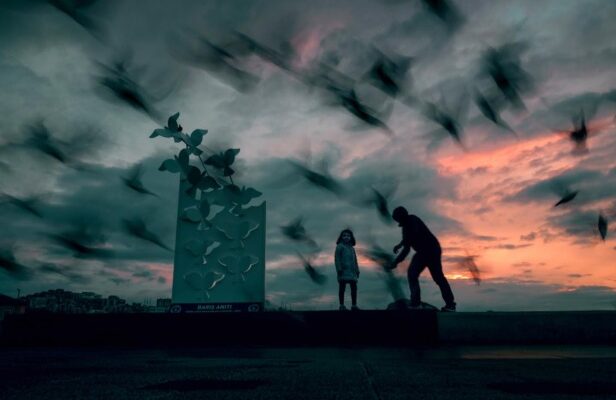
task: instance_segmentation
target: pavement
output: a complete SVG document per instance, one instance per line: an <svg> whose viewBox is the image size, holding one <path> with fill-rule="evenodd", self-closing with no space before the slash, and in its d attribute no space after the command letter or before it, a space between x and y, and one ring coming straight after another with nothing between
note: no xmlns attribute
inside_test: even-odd
<svg viewBox="0 0 616 400"><path fill-rule="evenodd" d="M3 400L22 399L183 399L368 399L372 400L405 399L616 399L616 346L583 345L469 346L362 347L309 347L209 346L205 343L200 347L146 348L108 346L86 347L0 347L0 396Z"/></svg>

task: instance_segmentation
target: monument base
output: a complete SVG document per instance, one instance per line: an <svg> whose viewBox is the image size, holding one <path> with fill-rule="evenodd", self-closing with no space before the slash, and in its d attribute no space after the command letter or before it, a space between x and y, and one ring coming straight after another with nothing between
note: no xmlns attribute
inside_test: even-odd
<svg viewBox="0 0 616 400"><path fill-rule="evenodd" d="M409 346L431 344L438 340L436 312L423 311L369 311L251 312L203 312L172 314L75 314L71 315L51 314L42 315L38 314L10 315L3 321L0 333L0 343L6 345L116 345L139 346L280 346L338 346L355 345L378 346Z"/></svg>

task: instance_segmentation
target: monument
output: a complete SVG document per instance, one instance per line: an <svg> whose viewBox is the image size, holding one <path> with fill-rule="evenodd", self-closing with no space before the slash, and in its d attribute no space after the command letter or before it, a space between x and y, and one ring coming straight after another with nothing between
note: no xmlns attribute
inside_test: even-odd
<svg viewBox="0 0 616 400"><path fill-rule="evenodd" d="M200 147L207 130L197 129L187 136L177 121L179 112L169 118L167 127L155 130L150 137L167 137L186 146L174 158L165 160L158 170L179 174L180 178L174 263L171 312L179 313L183 312L262 311L264 302L265 260L265 228L266 208L265 201L258 205L249 205L262 194L255 189L237 186L233 181L234 170L232 166L240 149L228 149L223 152L206 155Z"/></svg>

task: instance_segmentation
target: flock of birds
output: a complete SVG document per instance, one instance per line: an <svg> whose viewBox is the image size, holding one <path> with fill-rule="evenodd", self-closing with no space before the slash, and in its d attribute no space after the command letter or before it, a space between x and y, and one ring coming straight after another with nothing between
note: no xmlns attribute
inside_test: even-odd
<svg viewBox="0 0 616 400"><path fill-rule="evenodd" d="M444 137L448 136L465 151L464 124L470 97L484 119L517 138L517 133L502 116L505 110L525 111L524 96L533 90L535 80L523 67L522 56L529 46L525 43L515 42L487 48L481 56L478 78L470 94L464 93L455 104L448 104L445 98L435 101L423 99L410 88L412 67L415 61L412 57L372 48L372 65L359 76L351 76L341 70L343 55L336 52L326 54L307 67L298 64L293 46L282 39L277 46L269 46L242 32L230 31L220 41L195 33L184 33L173 38L173 45L170 51L176 61L206 72L242 93L253 91L261 80L259 74L251 69L255 57L281 70L324 97L326 104L348 114L360 124L379 131L393 139L397 135L387 123L395 101L416 111L438 129L428 135L429 147L439 145ZM158 110L157 103L169 96L173 90L154 95L141 80L144 70L133 66L129 56L109 64L99 63L99 73L94 82L100 96L142 113L160 125L164 114ZM47 127L43 119L25 128L22 141L2 144L2 150L25 149L83 173L92 173L96 168L83 161L93 149L99 147L100 136L96 130L81 133L70 140L57 138ZM342 182L331 175L325 166L317 168L299 160L288 160L290 168L307 182L359 206L374 208L385 223L392 223L388 203L396 188L387 192L373 187L361 198L349 195ZM46 234L47 238L79 258L102 259L113 257L113 250L105 248L105 236L87 225L77 224L61 232ZM20 3L20 7L35 7L45 2L88 31L101 43L105 43L105 26L89 12L96 0L40 0ZM281 228L282 235L292 241L305 246L309 251L296 253L311 279L319 285L327 280L313 265L313 255L319 251L319 245L306 231L300 216ZM452 36L465 24L466 18L450 0L422 0L423 11ZM167 250L172 251L139 215L119 221L119 226L126 234ZM592 134L584 109L574 118L572 130L565 132L573 144L575 154L587 154L587 140ZM4 205L11 205L38 219L46 219L42 198L36 196L22 197L3 193L1 198ZM12 248L0 248L0 267L16 278L27 279L30 268L17 261ZM142 181L143 167L138 163L120 182L135 195L160 197L145 186ZM373 243L365 251L366 256L383 266L390 265L393 255ZM361 96L366 85L376 89L389 99L378 107L370 104L370 99ZM481 278L473 256L467 256L462 263L479 285ZM597 227L601 238L605 241L608 231L608 214L599 213ZM559 207L574 200L579 191L567 189L553 207ZM388 288L394 297L399 295L393 276L387 275ZM11 165L0 161L0 170L11 174ZM218 163L224 166L225 158L236 156L220 153Z"/></svg>

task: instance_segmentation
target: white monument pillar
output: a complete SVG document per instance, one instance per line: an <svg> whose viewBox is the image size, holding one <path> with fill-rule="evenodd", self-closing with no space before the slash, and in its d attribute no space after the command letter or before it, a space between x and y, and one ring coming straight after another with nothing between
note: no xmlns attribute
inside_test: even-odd
<svg viewBox="0 0 616 400"><path fill-rule="evenodd" d="M265 258L265 236L266 206L264 201L260 205L246 207L252 198L261 195L257 191L232 185L225 185L220 188L207 191L198 190L194 198L186 192L192 186L185 177L180 179L173 280L171 312L262 311L264 306Z"/></svg>

